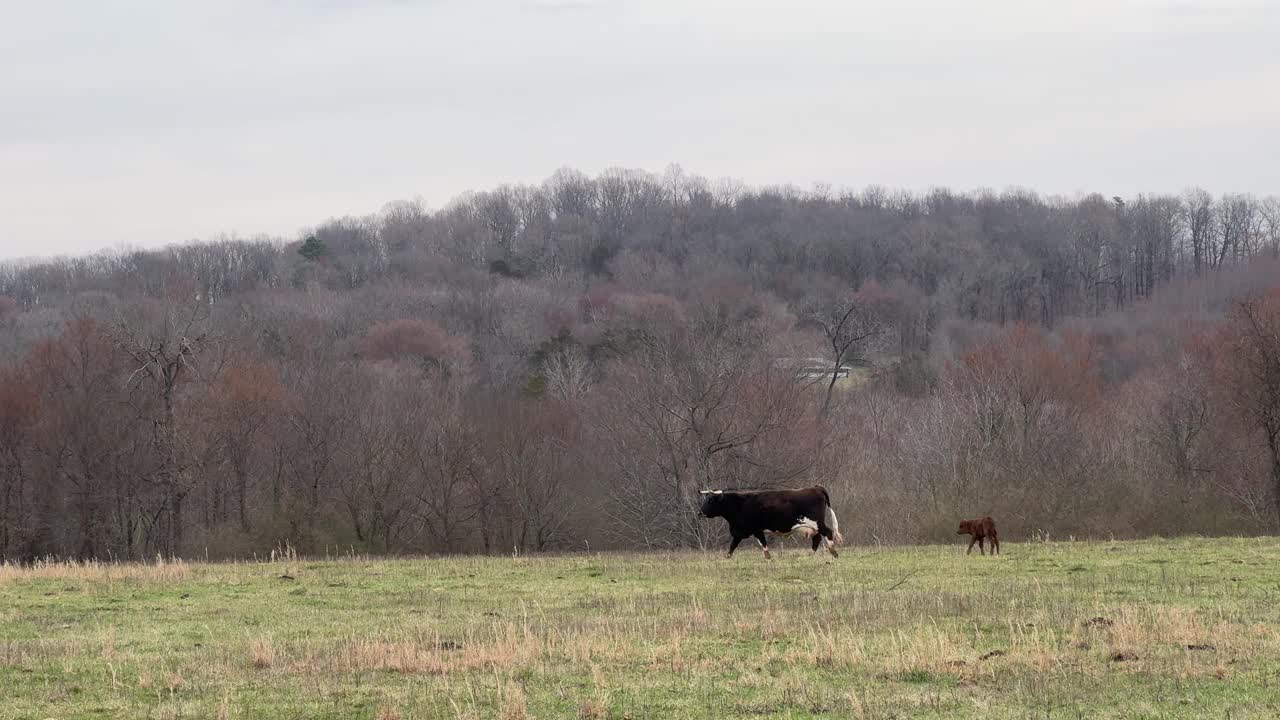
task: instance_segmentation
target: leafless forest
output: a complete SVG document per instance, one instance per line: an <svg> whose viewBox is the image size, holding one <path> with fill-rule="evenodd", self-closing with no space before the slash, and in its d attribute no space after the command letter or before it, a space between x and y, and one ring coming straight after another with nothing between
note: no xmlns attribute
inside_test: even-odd
<svg viewBox="0 0 1280 720"><path fill-rule="evenodd" d="M611 170L595 178L564 169L539 186L508 186L462 197L438 212L395 202L374 215L331 220L294 240L232 239L0 267L0 558L246 556L288 543L304 552L445 553L691 546L723 530L694 516L699 488L825 485L830 489L848 542L953 540L956 519L991 513L1007 538L1273 533L1280 524L1280 199L1190 191L1177 196L1046 198L1035 194L755 189L670 171L661 175Z"/></svg>

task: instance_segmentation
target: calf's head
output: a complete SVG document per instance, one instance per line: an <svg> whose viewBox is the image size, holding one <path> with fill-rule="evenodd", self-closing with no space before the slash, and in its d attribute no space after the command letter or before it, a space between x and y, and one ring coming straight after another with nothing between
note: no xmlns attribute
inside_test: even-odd
<svg viewBox="0 0 1280 720"><path fill-rule="evenodd" d="M973 521L966 520L959 523L959 529L957 534L968 534L972 535L974 532Z"/></svg>

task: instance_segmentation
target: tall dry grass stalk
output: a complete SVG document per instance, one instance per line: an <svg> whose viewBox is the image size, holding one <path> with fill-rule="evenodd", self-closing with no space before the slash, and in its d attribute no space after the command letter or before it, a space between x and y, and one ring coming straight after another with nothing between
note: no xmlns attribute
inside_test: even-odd
<svg viewBox="0 0 1280 720"><path fill-rule="evenodd" d="M251 663L254 668L261 669L268 669L274 667L277 661L277 647L270 636L265 636L253 640L250 644L250 651Z"/></svg>
<svg viewBox="0 0 1280 720"><path fill-rule="evenodd" d="M189 579L192 566L180 559L167 559L158 556L153 563L107 562L95 560L41 560L25 565L10 563L0 564L0 584L21 580L42 579L75 580L87 582L110 581L129 581L155 583L179 583Z"/></svg>

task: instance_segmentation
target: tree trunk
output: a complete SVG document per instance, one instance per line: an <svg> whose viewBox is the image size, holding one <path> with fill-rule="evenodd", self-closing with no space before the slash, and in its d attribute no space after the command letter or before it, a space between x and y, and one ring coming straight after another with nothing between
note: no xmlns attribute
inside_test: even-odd
<svg viewBox="0 0 1280 720"><path fill-rule="evenodd" d="M1280 527L1280 428L1278 432L1268 432L1268 442L1271 458L1271 472L1273 487L1273 501L1277 515L1277 522Z"/></svg>
<svg viewBox="0 0 1280 720"><path fill-rule="evenodd" d="M247 490L247 472L241 462L236 469L236 496L237 502L238 518L242 531L247 532L251 531L247 515L247 504L246 500Z"/></svg>
<svg viewBox="0 0 1280 720"><path fill-rule="evenodd" d="M184 496L179 492L175 494L171 503L171 528L170 555L175 557L180 554L184 539L184 530L182 514L183 502Z"/></svg>
<svg viewBox="0 0 1280 720"><path fill-rule="evenodd" d="M832 376L825 393L823 404L820 411L820 418L827 418L831 401L833 395L834 387L837 382L839 373L840 361L837 357L836 368L832 371Z"/></svg>

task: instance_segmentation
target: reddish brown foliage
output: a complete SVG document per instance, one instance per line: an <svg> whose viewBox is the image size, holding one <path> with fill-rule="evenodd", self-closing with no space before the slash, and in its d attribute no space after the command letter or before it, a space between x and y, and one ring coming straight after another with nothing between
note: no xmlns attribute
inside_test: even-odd
<svg viewBox="0 0 1280 720"><path fill-rule="evenodd" d="M672 320L680 318L680 303L673 297L660 293L619 293L613 297L612 301L615 308L623 314L631 318L640 319L663 319Z"/></svg>
<svg viewBox="0 0 1280 720"><path fill-rule="evenodd" d="M1025 407L1052 399L1085 402L1095 399L1101 387L1093 339L1081 330L1066 329L1055 346L1044 331L1024 323L1019 323L947 366L951 375L963 381L975 382L1011 392Z"/></svg>
<svg viewBox="0 0 1280 720"><path fill-rule="evenodd" d="M34 422L39 408L38 398L29 374L20 369L0 369L0 443L8 444L14 449L22 432Z"/></svg>
<svg viewBox="0 0 1280 720"><path fill-rule="evenodd" d="M409 319L405 318L374 324L360 342L361 352L367 357L374 360L388 360L402 358L413 358L443 362L454 362L463 359L467 355L468 345L466 339L450 335L431 319Z"/></svg>
<svg viewBox="0 0 1280 720"><path fill-rule="evenodd" d="M40 387L70 382L66 376L78 367L109 365L116 351L110 339L97 322L90 318L78 317L68 321L62 334L36 342L29 354L29 364L33 378Z"/></svg>
<svg viewBox="0 0 1280 720"><path fill-rule="evenodd" d="M897 294L885 287L875 279L870 279L862 284L858 291L853 294L853 299L862 304L870 306L885 305L892 305L898 301Z"/></svg>
<svg viewBox="0 0 1280 720"><path fill-rule="evenodd" d="M606 313L613 309L612 298L620 292L621 288L615 283L603 283L590 286L578 299L578 310L584 316L589 316L595 313Z"/></svg>
<svg viewBox="0 0 1280 720"><path fill-rule="evenodd" d="M240 415L258 412L259 410L272 407L283 399L284 391L277 372L268 364L252 361L246 361L226 368L216 386L213 399L223 412L230 415Z"/></svg>

